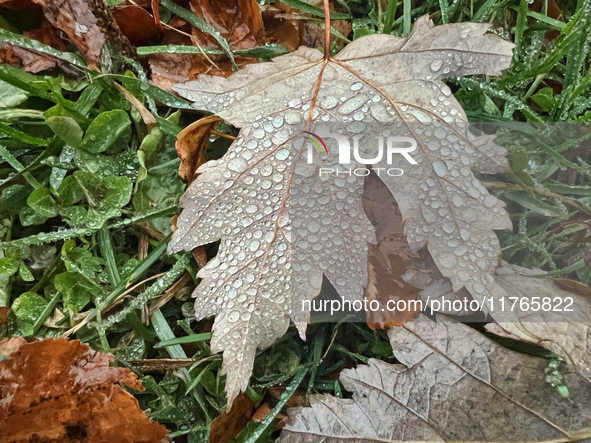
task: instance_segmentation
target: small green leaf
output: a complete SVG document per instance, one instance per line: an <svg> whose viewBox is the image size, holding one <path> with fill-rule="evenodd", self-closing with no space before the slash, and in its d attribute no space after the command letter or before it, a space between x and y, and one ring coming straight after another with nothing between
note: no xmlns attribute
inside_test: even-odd
<svg viewBox="0 0 591 443"><path fill-rule="evenodd" d="M88 286L84 283L83 278L74 272L66 272L56 276L54 280L54 285L59 292L63 294L63 301L67 308L76 313L80 312L80 310L90 302L92 294L88 290Z"/></svg>
<svg viewBox="0 0 591 443"><path fill-rule="evenodd" d="M10 108L18 105L25 101L28 97L26 92L20 89L5 82L0 81L0 108Z"/></svg>
<svg viewBox="0 0 591 443"><path fill-rule="evenodd" d="M83 224L87 216L87 211L84 207L80 206L68 206L70 207L60 208L59 213L63 218L67 220L68 224L71 226L77 226Z"/></svg>
<svg viewBox="0 0 591 443"><path fill-rule="evenodd" d="M79 170L74 172L73 176L74 176L84 193L90 205L99 206L102 200L105 196L107 192L107 188L101 179L96 175L90 172L82 171Z"/></svg>
<svg viewBox="0 0 591 443"><path fill-rule="evenodd" d="M45 299L36 293L32 292L25 292L18 297L12 304L12 309L17 318L26 322L34 323L37 318L42 314L45 307L48 303Z"/></svg>
<svg viewBox="0 0 591 443"><path fill-rule="evenodd" d="M535 94L531 96L532 100L538 104L544 111L550 111L554 103L554 92L552 88L548 87L542 89Z"/></svg>
<svg viewBox="0 0 591 443"><path fill-rule="evenodd" d="M23 206L19 212L19 218L22 225L25 226L38 225L43 223L50 217L45 217L38 214L35 210L28 206Z"/></svg>
<svg viewBox="0 0 591 443"><path fill-rule="evenodd" d="M27 200L27 204L38 214L43 217L49 218L57 216L58 212L56 203L52 196L50 195L50 191L46 188L39 188L31 193Z"/></svg>
<svg viewBox="0 0 591 443"><path fill-rule="evenodd" d="M99 153L104 151L109 148L126 129L126 128L132 124L126 111L118 109L101 113L91 124L87 130L82 141L82 148L92 153Z"/></svg>
<svg viewBox="0 0 591 443"><path fill-rule="evenodd" d="M19 268L19 276L25 281L30 282L36 280L31 272L23 262L21 262Z"/></svg>
<svg viewBox="0 0 591 443"><path fill-rule="evenodd" d="M75 148L80 147L82 140L83 132L80 126L73 118L65 116L53 116L46 119L48 125L56 135L60 138L67 144Z"/></svg>
<svg viewBox="0 0 591 443"><path fill-rule="evenodd" d="M74 176L67 176L62 182L57 191L58 195L58 202L62 205L67 206L71 206L81 200L85 196L84 192L80 186L78 182Z"/></svg>
<svg viewBox="0 0 591 443"><path fill-rule="evenodd" d="M100 206L105 209L119 209L128 204L130 200L133 186L131 180L126 177L110 176L103 179L104 183L107 189L104 199L101 202Z"/></svg>
<svg viewBox="0 0 591 443"><path fill-rule="evenodd" d="M4 257L0 259L0 273L5 275L10 276L14 274L18 271L20 262L14 258L8 257Z"/></svg>

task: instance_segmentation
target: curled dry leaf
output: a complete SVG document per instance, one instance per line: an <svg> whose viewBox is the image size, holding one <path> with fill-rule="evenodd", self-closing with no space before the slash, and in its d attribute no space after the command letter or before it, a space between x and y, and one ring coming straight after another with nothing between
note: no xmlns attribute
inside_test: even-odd
<svg viewBox="0 0 591 443"><path fill-rule="evenodd" d="M395 357L403 364L392 365L370 358L369 364L342 371L340 379L346 389L353 392L353 399L338 399L326 394L310 397L311 407L289 410L291 420L282 432L279 443L335 443L344 441L367 442L445 441L468 442L509 442L542 441L564 442L591 437L591 385L576 372L566 371L563 376L571 394L569 398L562 397L545 379L547 360L518 353L504 348L468 326L440 316L436 322L423 317L418 321L395 327L388 331Z"/></svg>
<svg viewBox="0 0 591 443"><path fill-rule="evenodd" d="M197 169L206 162L205 155L211 133L222 119L217 116L209 116L200 119L185 128L178 134L175 146L181 162L179 169L179 175L181 179L189 184L193 182Z"/></svg>
<svg viewBox="0 0 591 443"><path fill-rule="evenodd" d="M105 39L103 34L97 25L97 20L89 8L88 3L84 0L33 0L42 6L45 15L52 25L64 31L81 52L89 66L94 67L100 67L101 52L105 43Z"/></svg>
<svg viewBox="0 0 591 443"><path fill-rule="evenodd" d="M75 341L47 339L26 344L23 339L18 349L12 352L9 359L0 362L0 442L23 443L32 441L55 442L81 440L87 442L119 442L124 443L141 442L168 443L167 428L157 423L150 421L140 408L136 399L120 387L119 382L141 392L144 388L135 375L126 368L108 367L114 359L112 355L94 351L88 345Z"/></svg>
<svg viewBox="0 0 591 443"><path fill-rule="evenodd" d="M197 81L174 87L179 94L195 102L193 106L213 112L242 131L223 158L201 165L198 176L182 199L183 209L168 251L186 250L222 239L217 257L198 272L203 281L195 290L197 318L217 316L211 346L214 352L224 351L223 373L227 374L226 388L229 404L247 385L257 347L266 348L285 332L292 318L303 337L310 312L302 310L302 303L318 295L324 274L342 297L352 301L361 299L367 279L367 243L374 241L374 231L361 206L364 177L331 177L322 181L318 176L318 164L302 164L304 145L292 145L292 137L304 129L312 131L330 119L339 127L355 127L362 146L374 145L370 124L385 124L398 135L414 135L418 144L412 167L401 154L387 165L385 157L372 168L403 168L405 177L380 176L397 202L406 224L405 233L412 251L427 247L441 273L452 280L454 291L464 287L476 298L494 297L499 290L492 277L501 247L493 230L513 228L502 202L490 195L470 170L492 173L506 170L505 150L494 144L491 137L470 134L465 113L441 79L470 74L497 75L510 64L513 45L487 32L489 25L468 23L434 26L427 16L418 19L408 39L376 34L355 40L333 58L325 59L318 50L302 47L293 53L274 58L273 62L250 65L226 79L201 75ZM336 141L330 140L324 166L338 167ZM414 125L424 124L419 135ZM291 200L295 190L301 197ZM294 234L305 241L293 241Z"/></svg>

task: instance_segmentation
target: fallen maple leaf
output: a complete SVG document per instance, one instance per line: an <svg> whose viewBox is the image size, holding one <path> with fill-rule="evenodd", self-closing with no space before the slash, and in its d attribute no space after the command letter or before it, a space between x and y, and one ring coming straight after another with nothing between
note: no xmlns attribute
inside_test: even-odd
<svg viewBox="0 0 591 443"><path fill-rule="evenodd" d="M340 379L346 389L353 392L353 399L338 399L328 395L317 395L310 398L311 407L288 410L291 418L279 438L278 443L302 443L354 441L360 443L379 442L434 441L481 442L570 441L591 437L591 385L576 372L566 371L561 373L571 395L566 399L544 379L547 360L508 350L467 326L442 316L435 322L422 316L421 320L392 328L388 333L395 357L402 363L393 365L374 359L369 359L369 364L342 371Z"/></svg>
<svg viewBox="0 0 591 443"><path fill-rule="evenodd" d="M5 347L10 349L10 358L0 362L0 443L22 443L36 441L51 443L79 440L91 443L113 442L124 443L141 442L168 443L168 430L160 424L150 421L140 408L136 399L120 387L119 382L138 391L144 390L141 383L129 369L108 366L115 359L112 355L94 351L88 345L75 341L48 339L27 344L22 338L16 343L13 338Z"/></svg>
<svg viewBox="0 0 591 443"><path fill-rule="evenodd" d="M332 118L338 125L355 127L359 135L374 140L364 122L389 123L392 130L416 136L418 148L412 169L401 154L390 166L380 161L374 167L398 167L405 170L404 180L388 176L381 176L395 198L406 221L405 235L413 252L426 245L443 275L450 278L456 291L464 286L477 299L494 296L500 290L492 278L500 250L494 229L511 229L512 225L502 203L487 192L470 170L494 173L506 170L505 150L492 142L492 137L471 135L462 109L441 79L453 76L477 74L497 75L510 64L513 45L486 31L490 25L467 23L434 27L427 16L418 19L409 38L373 34L356 40L332 59L315 49L304 48L266 63L250 65L227 79L201 75L197 81L174 87L178 93L195 102L194 107L211 111L242 131L223 158L204 164L180 204L184 207L168 250L173 253L222 239L217 257L198 272L203 281L195 290L197 319L217 315L211 347L214 352L224 351L222 373L227 374L226 389L229 407L237 394L247 388L256 349L268 347L286 331L291 317L303 336L310 313L302 311L302 303L318 295L324 274L343 298L352 301L361 299L367 279L367 244L374 240L374 231L361 206L364 177L332 177L325 181L316 177L318 165L302 164L304 145L292 146L293 130L310 130ZM328 158L322 160L327 167L336 166L336 145L331 142ZM411 123L432 122L431 127L412 127Z"/></svg>

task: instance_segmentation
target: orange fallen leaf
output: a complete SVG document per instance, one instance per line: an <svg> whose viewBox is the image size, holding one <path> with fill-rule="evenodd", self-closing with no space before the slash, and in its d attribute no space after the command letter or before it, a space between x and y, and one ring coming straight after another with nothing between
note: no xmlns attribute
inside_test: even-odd
<svg viewBox="0 0 591 443"><path fill-rule="evenodd" d="M248 49L263 44L263 24L259 5L256 0L191 0L190 5L194 13L203 18L221 34L228 42L232 50ZM194 27L193 34L201 45L218 48L217 41L210 35Z"/></svg>
<svg viewBox="0 0 591 443"><path fill-rule="evenodd" d="M255 410L255 404L248 396L242 393L234 400L231 410L222 414L212 421L210 428L210 432L209 443L226 443L234 439L250 420Z"/></svg>
<svg viewBox="0 0 591 443"><path fill-rule="evenodd" d="M139 407L137 400L120 387L119 382L139 391L145 390L136 375L126 368L109 367L109 363L114 360L114 356L92 350L88 345L63 339L47 339L26 344L20 341L18 349L12 352L10 358L0 363L0 443L21 443L35 441L61 443L78 439L88 443L111 442L123 443L142 442L164 443L169 441L167 437L168 431L164 426L150 420Z"/></svg>
<svg viewBox="0 0 591 443"><path fill-rule="evenodd" d="M157 43L162 35L161 28L154 23L154 19L147 10L135 5L118 7L112 11L112 13L121 31L134 46L144 46Z"/></svg>

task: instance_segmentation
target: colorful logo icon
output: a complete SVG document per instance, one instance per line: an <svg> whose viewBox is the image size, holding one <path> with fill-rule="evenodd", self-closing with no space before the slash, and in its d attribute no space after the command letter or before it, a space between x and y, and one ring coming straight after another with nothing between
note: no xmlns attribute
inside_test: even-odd
<svg viewBox="0 0 591 443"><path fill-rule="evenodd" d="M318 148L321 154L323 152L321 147L320 145L321 143L324 148L324 150L328 156L328 152L327 147L323 140L317 135L308 131L304 131L302 132L310 135L316 138L318 141L317 141L310 137L304 136L304 138L314 143ZM320 144L318 143L319 140Z"/></svg>

